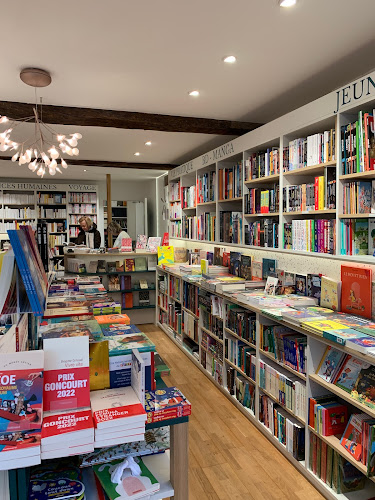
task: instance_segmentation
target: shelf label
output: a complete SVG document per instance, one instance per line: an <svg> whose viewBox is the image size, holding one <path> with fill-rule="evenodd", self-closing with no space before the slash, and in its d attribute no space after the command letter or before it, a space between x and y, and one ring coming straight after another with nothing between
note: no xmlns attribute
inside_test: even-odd
<svg viewBox="0 0 375 500"><path fill-rule="evenodd" d="M348 85L347 85L336 92L336 110L333 112L336 114L344 107L349 104L362 99L363 98L372 94L375 94L375 82L371 76L367 76Z"/></svg>
<svg viewBox="0 0 375 500"><path fill-rule="evenodd" d="M87 191L96 192L97 188L97 185L68 184L48 183L37 183L29 182L31 183L23 182L0 182L0 189L15 190L50 190L73 191Z"/></svg>

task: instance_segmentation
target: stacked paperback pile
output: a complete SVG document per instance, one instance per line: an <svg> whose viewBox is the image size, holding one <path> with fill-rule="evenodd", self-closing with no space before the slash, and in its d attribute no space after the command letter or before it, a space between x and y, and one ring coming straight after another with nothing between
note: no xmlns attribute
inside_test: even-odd
<svg viewBox="0 0 375 500"><path fill-rule="evenodd" d="M95 448L98 448L136 441L143 440L145 431L146 413L144 408L132 387L123 387L116 389L93 391L91 394L91 404L95 426Z"/></svg>

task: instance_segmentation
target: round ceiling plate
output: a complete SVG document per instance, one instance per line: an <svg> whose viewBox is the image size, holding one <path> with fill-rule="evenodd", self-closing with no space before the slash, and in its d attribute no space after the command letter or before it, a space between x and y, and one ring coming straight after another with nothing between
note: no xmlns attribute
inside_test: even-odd
<svg viewBox="0 0 375 500"><path fill-rule="evenodd" d="M21 71L20 76L21 80L26 84L33 87L45 87L49 86L52 80L51 76L49 72L41 69L35 68L26 68Z"/></svg>

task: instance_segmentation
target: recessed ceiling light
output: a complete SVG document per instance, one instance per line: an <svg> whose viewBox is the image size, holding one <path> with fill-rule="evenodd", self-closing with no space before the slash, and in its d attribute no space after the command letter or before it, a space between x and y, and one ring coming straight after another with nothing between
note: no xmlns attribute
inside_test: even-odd
<svg viewBox="0 0 375 500"><path fill-rule="evenodd" d="M198 90L194 90L190 92L189 91L189 96L198 97L200 94Z"/></svg>
<svg viewBox="0 0 375 500"><path fill-rule="evenodd" d="M144 144L147 146L151 146L152 144L152 142L150 141L148 141Z"/></svg>
<svg viewBox="0 0 375 500"><path fill-rule="evenodd" d="M226 63L227 63L231 64L236 62L236 57L232 55L226 57L222 60Z"/></svg>
<svg viewBox="0 0 375 500"><path fill-rule="evenodd" d="M88 171L86 170L88 169L84 169L84 172Z"/></svg>
<svg viewBox="0 0 375 500"><path fill-rule="evenodd" d="M140 153L139 152L135 152L134 155L136 156L140 156Z"/></svg>
<svg viewBox="0 0 375 500"><path fill-rule="evenodd" d="M279 0L279 3L280 7L291 7L295 5L297 1L298 0Z"/></svg>

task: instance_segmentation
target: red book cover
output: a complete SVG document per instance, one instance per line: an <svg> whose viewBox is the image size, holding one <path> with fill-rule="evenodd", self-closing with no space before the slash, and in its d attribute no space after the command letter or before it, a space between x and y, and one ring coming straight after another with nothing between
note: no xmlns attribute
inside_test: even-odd
<svg viewBox="0 0 375 500"><path fill-rule="evenodd" d="M57 438L68 433L81 431L91 429L93 429L93 422L91 410L84 410L82 411L78 411L47 416L44 415L43 419L41 439L44 440L48 438ZM47 440L52 441L52 439Z"/></svg>
<svg viewBox="0 0 375 500"><path fill-rule="evenodd" d="M345 405L337 404L333 406L328 405L323 411L325 416L323 416L325 425L324 431L324 435L327 436L339 434L341 435L344 431L347 424L348 417L347 415L348 407Z"/></svg>
<svg viewBox="0 0 375 500"><path fill-rule="evenodd" d="M135 271L135 262L133 258L129 259L125 259L125 271L128 272Z"/></svg>
<svg viewBox="0 0 375 500"><path fill-rule="evenodd" d="M369 419L369 416L364 414L353 414L351 416L344 433L341 439L341 444L356 460L360 460L362 452L362 423L364 419Z"/></svg>
<svg viewBox="0 0 375 500"><path fill-rule="evenodd" d="M223 266L225 267L229 267L230 261L230 252L223 252Z"/></svg>
<svg viewBox="0 0 375 500"><path fill-rule="evenodd" d="M124 307L128 309L133 307L133 295L130 291L130 293L125 293L124 296Z"/></svg>
<svg viewBox="0 0 375 500"><path fill-rule="evenodd" d="M341 272L342 289L341 296L341 306L342 312L344 312L361 316L371 319L371 308L372 286L372 270L368 268L357 266L341 265Z"/></svg>
<svg viewBox="0 0 375 500"><path fill-rule="evenodd" d="M322 441L321 446L321 477L322 481L326 482L327 464L327 445L326 443Z"/></svg>

